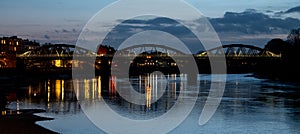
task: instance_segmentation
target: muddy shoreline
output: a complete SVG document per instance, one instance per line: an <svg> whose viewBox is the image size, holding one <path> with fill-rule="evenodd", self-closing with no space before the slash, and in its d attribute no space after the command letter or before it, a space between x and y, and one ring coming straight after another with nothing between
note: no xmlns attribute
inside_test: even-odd
<svg viewBox="0 0 300 134"><path fill-rule="evenodd" d="M40 117L33 114L38 113L45 112L45 110L33 109L20 110L16 111L15 110L5 109L6 110L2 110L2 112L0 116L0 132L6 134L58 134L58 133L47 129L40 126L35 123L38 121L53 120L53 118L50 118Z"/></svg>

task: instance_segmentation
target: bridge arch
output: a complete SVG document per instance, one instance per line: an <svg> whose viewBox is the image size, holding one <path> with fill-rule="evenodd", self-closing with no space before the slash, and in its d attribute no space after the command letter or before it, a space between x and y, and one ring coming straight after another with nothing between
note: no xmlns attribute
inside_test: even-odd
<svg viewBox="0 0 300 134"><path fill-rule="evenodd" d="M45 72L53 70L63 71L64 70L71 70L73 65L78 68L83 68L83 67L86 63L90 65L91 64L86 61L85 62L85 57L93 56L97 54L96 53L87 49L82 48L74 45L62 44L48 44L40 47L36 49L25 52L22 54L17 55L17 58L18 66L23 69L32 70L38 70L36 69L44 70ZM73 54L75 54L78 56L83 56L82 60L78 60L74 61L73 58Z"/></svg>
<svg viewBox="0 0 300 134"><path fill-rule="evenodd" d="M44 45L34 50L32 50L25 52L22 54L18 55L18 57L28 57L33 56L33 57L37 56L42 57L42 56L55 57L72 57L73 55L73 53L85 55L90 55L88 54L95 55L96 53L84 48L79 47L74 45L62 44L50 44L48 45Z"/></svg>
<svg viewBox="0 0 300 134"><path fill-rule="evenodd" d="M160 55L161 56L169 56L180 55L184 55L184 53L174 48L162 45L152 44L144 44L142 45L136 45L121 49L117 51L117 52L118 55L122 55L132 57L140 56L140 54L152 54L156 53Z"/></svg>
<svg viewBox="0 0 300 134"><path fill-rule="evenodd" d="M280 57L280 55L274 53L255 46L250 45L238 44L232 44L228 45L224 45L221 47L214 48L197 54L198 57L207 57L208 55L209 54L213 56L216 56L221 54L225 54L225 57Z"/></svg>

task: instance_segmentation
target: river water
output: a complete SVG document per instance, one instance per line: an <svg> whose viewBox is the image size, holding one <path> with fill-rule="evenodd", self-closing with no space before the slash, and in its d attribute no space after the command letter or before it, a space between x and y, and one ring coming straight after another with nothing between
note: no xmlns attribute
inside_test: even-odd
<svg viewBox="0 0 300 134"><path fill-rule="evenodd" d="M55 118L54 120L37 122L37 124L54 131L62 133L105 133L93 124L84 113L82 109L88 107L78 104L83 101L85 105L91 105L100 100L104 99L112 110L123 117L135 120L147 120L161 116L169 111L176 103L180 98L180 94L190 94L184 97L195 97L194 93L189 93L187 82L186 75L170 75L166 76L158 75L154 75L138 76L127 79L118 78L113 76L108 78L98 76L92 79L73 80L67 79L46 78L36 79L19 79L14 83L2 83L1 88L9 87L13 89L6 94L8 105L5 107L14 110L23 109L43 109L47 112L35 114L39 116ZM287 83L256 78L248 74L228 74L224 93L220 104L211 119L205 125L199 126L198 120L210 90L211 75L198 75L198 81L200 84L198 97L193 109L182 123L169 133L273 133L300 133L300 84ZM118 95L117 91L127 89L131 86L138 92L144 93L145 97L142 101L143 105L139 105L130 103ZM115 125L115 129L123 127ZM126 84L129 80L130 85Z"/></svg>

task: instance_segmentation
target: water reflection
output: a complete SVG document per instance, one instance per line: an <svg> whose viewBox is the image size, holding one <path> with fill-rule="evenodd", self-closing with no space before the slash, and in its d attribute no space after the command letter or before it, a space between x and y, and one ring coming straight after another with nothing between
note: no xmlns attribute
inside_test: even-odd
<svg viewBox="0 0 300 134"><path fill-rule="evenodd" d="M96 79L88 80L83 80L83 84L78 80L74 81L76 86L74 88L78 94L79 101L82 101L83 105L87 106L91 106L103 98L106 103L115 111L124 116L129 118L142 119L153 117L158 116L168 111L174 104L177 98L178 91L180 90L180 81L176 75L167 76L155 74L143 75L129 78L117 78L116 76L112 76L107 79L106 77L97 77ZM134 104L125 100L120 96L119 91L124 91L131 88L142 94L145 94L145 98L140 98L140 102L142 102L142 105ZM99 92L98 97L92 94ZM125 92L126 96L130 94L130 92ZM131 83L131 86L127 86L128 82ZM144 117L146 113L148 116ZM92 89L91 87L97 87ZM94 81L91 83L89 82ZM85 97L82 96L85 95ZM131 116L134 115L134 117Z"/></svg>
<svg viewBox="0 0 300 134"><path fill-rule="evenodd" d="M177 99L180 92L187 92L188 87L186 75L163 75L153 74L151 75L143 75L127 78L118 78L115 76L107 77L99 76L92 79L76 79L72 80L68 79L23 79L13 82L1 83L0 88L2 92L0 95L0 100L2 107L1 115L11 114L7 111L3 110L4 106L11 109L26 109L30 108L45 109L48 114L54 114L58 119L60 115L70 115L69 120L73 120L72 116L83 114L77 101L84 101L86 105L92 104L96 101L104 99L109 106L115 111L121 115L133 119L150 119L162 115L172 108ZM210 133L219 132L218 130L223 130L227 133L236 132L243 130L251 132L255 131L265 133L296 133L300 131L299 127L300 123L300 99L299 85L289 84L265 80L257 79L243 75L228 75L225 92L217 112L208 124L204 126L197 126L200 110L205 102L209 92L211 82L210 75L200 75L200 94L194 110L187 122L174 131L178 133L182 132L191 133L198 131ZM124 83L129 81L133 89L140 93L145 94L144 105L138 105L130 103L120 97L117 91L132 88L124 85ZM68 119L63 119L58 127L64 128L69 125L62 123ZM80 124L82 120L75 120ZM185 128L193 127L189 131ZM7 101L8 105L2 102ZM194 94L188 94L186 97Z"/></svg>
<svg viewBox="0 0 300 134"><path fill-rule="evenodd" d="M80 111L80 107L77 103L76 95L73 89L73 84L71 80L57 79L45 79L43 80L35 80L30 83L29 82L28 88L24 97L22 106L23 107L27 108L28 107L40 108L45 109L49 112L62 113L66 113L68 112L75 113Z"/></svg>
<svg viewBox="0 0 300 134"><path fill-rule="evenodd" d="M152 89L150 85L149 85L147 86L146 87L146 107L149 111L151 104L152 90Z"/></svg>
<svg viewBox="0 0 300 134"><path fill-rule="evenodd" d="M72 79L74 80L66 79L31 79L27 87L19 87L18 91L22 89L23 93L17 97L6 96L6 98L15 98L10 100L8 107L15 110L27 108L35 108L44 109L49 112L66 114L71 113L76 113L81 111L78 101L84 101L88 104L92 104L95 101L100 101L104 97L105 101L113 105L117 105L122 109L127 109L127 114L134 111L143 114L148 111L162 111L161 114L169 110L174 104L177 98L179 91L183 89L185 83L176 75L169 75L167 76L155 74L157 75L146 75L129 78L117 78L116 76L104 77L98 76L92 79ZM145 94L144 105L136 105L130 103L121 98L117 91L120 90L132 87L125 87L125 81L129 81L134 89L143 94Z"/></svg>
<svg viewBox="0 0 300 134"><path fill-rule="evenodd" d="M142 94L145 94L145 99L141 99L141 101L145 101L144 106L141 108L146 110L145 111L153 110L157 111L157 109L163 109L167 110L173 105L177 98L177 95L180 90L179 85L177 89L176 85L180 84L178 79L177 78L176 74L172 75L154 74L150 74L146 75L141 75L137 77L131 77L130 80L129 80L133 89ZM166 104L164 108L159 108L159 103L163 103L162 102ZM123 82L119 84L123 86ZM127 87L130 88L132 87Z"/></svg>

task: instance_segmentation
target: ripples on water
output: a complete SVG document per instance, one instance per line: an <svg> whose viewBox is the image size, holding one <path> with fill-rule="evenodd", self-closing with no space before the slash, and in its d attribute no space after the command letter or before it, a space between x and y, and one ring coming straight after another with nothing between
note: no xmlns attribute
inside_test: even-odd
<svg viewBox="0 0 300 134"><path fill-rule="evenodd" d="M179 92L189 88L185 75L153 76L139 76L128 79L124 79L113 77L107 78L103 77L99 77L92 79L77 80L55 79L20 79L16 82L7 83L1 82L0 89L4 91L8 102L7 108L14 109L44 109L48 112L37 114L41 116L53 117L56 120L39 122L37 123L52 130L64 133L74 133L83 132L104 133L92 124L83 113L78 102L78 101L85 101L86 106L104 98L113 110L126 118L142 120L149 119L160 116L168 111L174 104L177 101ZM211 75L199 75L200 88L199 97L193 110L186 120L177 128L170 133L272 133L300 133L300 94L299 85L272 81L263 79L259 79L252 77L247 74L227 74L226 87L222 101L217 111L209 122L203 126L198 125L199 116L209 92ZM137 105L128 102L118 95L117 90L121 90L129 87L124 85L124 81L130 81L132 86L137 92L144 93L146 97L144 105Z"/></svg>

